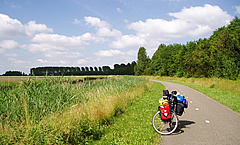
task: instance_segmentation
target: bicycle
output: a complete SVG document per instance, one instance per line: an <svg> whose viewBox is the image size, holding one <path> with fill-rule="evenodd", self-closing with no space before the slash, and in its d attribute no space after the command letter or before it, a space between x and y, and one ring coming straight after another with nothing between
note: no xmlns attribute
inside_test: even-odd
<svg viewBox="0 0 240 145"><path fill-rule="evenodd" d="M168 101L171 103L169 103L171 110L170 108L171 118L169 119L164 119L164 121L161 117L161 114L163 114L160 110L160 109L155 113L152 119L152 125L155 131L160 134L164 135L168 135L171 134L177 129L179 121L176 112L175 114L176 110L175 112L176 105L175 101ZM173 100L172 95L170 100Z"/></svg>

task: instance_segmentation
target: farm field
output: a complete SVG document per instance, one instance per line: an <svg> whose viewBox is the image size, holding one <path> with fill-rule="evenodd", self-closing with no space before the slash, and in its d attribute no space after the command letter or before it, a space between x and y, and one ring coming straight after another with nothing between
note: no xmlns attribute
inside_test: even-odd
<svg viewBox="0 0 240 145"><path fill-rule="evenodd" d="M9 77L3 76L5 77L0 76L0 82L9 81L13 82L17 82L28 79L28 77Z"/></svg>

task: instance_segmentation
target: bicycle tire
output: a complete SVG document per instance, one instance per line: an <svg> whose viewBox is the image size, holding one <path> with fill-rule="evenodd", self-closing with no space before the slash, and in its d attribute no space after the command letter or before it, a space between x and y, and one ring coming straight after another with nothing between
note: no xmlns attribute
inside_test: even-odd
<svg viewBox="0 0 240 145"><path fill-rule="evenodd" d="M177 115L173 112L172 111L171 118L171 119L164 121L163 121L160 116L161 114L160 110L159 112L158 110L154 115L152 119L152 125L155 131L160 134L164 135L168 135L171 134L177 129L178 125L178 120Z"/></svg>

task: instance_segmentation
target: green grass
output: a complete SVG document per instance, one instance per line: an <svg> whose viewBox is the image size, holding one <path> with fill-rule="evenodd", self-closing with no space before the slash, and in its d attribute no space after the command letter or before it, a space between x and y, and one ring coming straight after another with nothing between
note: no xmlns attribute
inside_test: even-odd
<svg viewBox="0 0 240 145"><path fill-rule="evenodd" d="M120 144L125 144L142 145L147 144L145 145L154 144L159 144L161 140L161 135L160 135L153 130L152 125L152 118L154 114L157 110L158 104L159 106L158 101L161 96L161 93L164 88L163 84L153 82L153 86L146 92L138 97L132 104L130 104L125 113L114 119L114 123L106 128L105 132L103 136L99 141L93 142L93 144L103 144L101 145L109 144L113 145Z"/></svg>
<svg viewBox="0 0 240 145"><path fill-rule="evenodd" d="M237 112L240 112L240 80L236 80L236 81L224 79L214 78L187 78L167 77L150 77L152 78L167 81L178 83L189 86L190 87L210 97L224 105L228 107Z"/></svg>

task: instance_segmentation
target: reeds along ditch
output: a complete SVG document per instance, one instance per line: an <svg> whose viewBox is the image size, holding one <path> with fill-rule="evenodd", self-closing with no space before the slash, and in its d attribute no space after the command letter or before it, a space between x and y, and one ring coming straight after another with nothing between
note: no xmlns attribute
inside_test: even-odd
<svg viewBox="0 0 240 145"><path fill-rule="evenodd" d="M66 78L48 78L40 80L32 79L26 80L11 88L3 88L0 92L0 101L1 105L0 110L0 144L66 144L80 144L88 142L92 140L100 138L104 130L104 126L111 124L112 117L123 112L127 105L138 95L146 91L147 80L142 78L123 76L119 76L117 77L111 77L100 80L96 80L89 82L72 83L74 80L70 78L66 79Z"/></svg>

